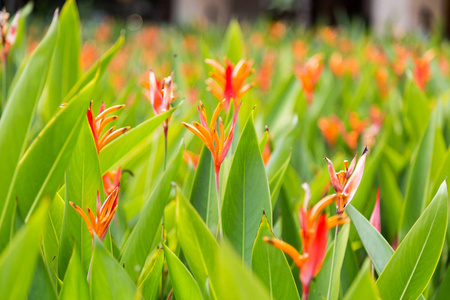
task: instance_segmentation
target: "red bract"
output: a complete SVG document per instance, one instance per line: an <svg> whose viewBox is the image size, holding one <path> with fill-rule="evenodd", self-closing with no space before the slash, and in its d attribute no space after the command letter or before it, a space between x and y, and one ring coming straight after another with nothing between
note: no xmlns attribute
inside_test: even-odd
<svg viewBox="0 0 450 300"><path fill-rule="evenodd" d="M102 137L101 134L106 124L118 118L116 115L108 117L105 116L126 106L124 105L117 105L106 109L103 102L99 110L99 114L96 118L94 115L92 106L93 102L91 100L90 106L87 112L87 116L91 130L93 134L96 146L98 152L109 142L116 137L124 133L130 129L129 126L118 129L114 131L115 126L111 127Z"/></svg>
<svg viewBox="0 0 450 300"><path fill-rule="evenodd" d="M370 223L380 232L381 232L381 228L380 211L380 190L378 189L376 198L376 202L372 213L370 219Z"/></svg>
<svg viewBox="0 0 450 300"><path fill-rule="evenodd" d="M309 295L309 290L310 284L312 280L319 272L322 266L326 252L327 248L328 229L325 215L323 213L319 218L317 225L310 247L310 251L308 252L308 256L304 263L300 273L300 279L302 283L303 289L303 299L307 300Z"/></svg>
<svg viewBox="0 0 450 300"><path fill-rule="evenodd" d="M252 68L253 61L241 60L234 66L226 57L224 67L217 61L210 59L206 59L205 63L211 66L214 71L209 74L211 78L207 79L206 83L208 86L208 90L220 101L225 100L225 109L228 113L231 98L233 98L234 107L235 111L240 102L241 97L253 86L253 83L244 84L249 75L254 71Z"/></svg>
<svg viewBox="0 0 450 300"><path fill-rule="evenodd" d="M348 161L344 161L345 170L336 173L332 161L325 157L325 159L328 163L328 169L330 176L332 185L336 192L337 209L337 213L341 214L352 199L361 181L364 170L365 163L366 157L368 151L366 147L356 165L356 161L357 153L348 168Z"/></svg>

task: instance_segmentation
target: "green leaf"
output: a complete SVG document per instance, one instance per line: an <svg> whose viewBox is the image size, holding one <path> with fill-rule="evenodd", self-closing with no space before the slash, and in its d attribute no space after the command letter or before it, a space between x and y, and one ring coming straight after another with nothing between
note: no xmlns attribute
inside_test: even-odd
<svg viewBox="0 0 450 300"><path fill-rule="evenodd" d="M225 243L221 248L217 256L216 265L217 263L217 269L216 269L218 281L218 299L234 299L238 300L255 299L261 300L266 299L271 299L267 290L263 284L251 271L247 265L243 263L240 257L236 253L230 245Z"/></svg>
<svg viewBox="0 0 450 300"><path fill-rule="evenodd" d="M14 238L0 255L0 288L2 295L2 299L27 299L28 292L33 276L39 253L39 238L43 228L45 218L48 208L48 203L43 203L36 212L27 224L18 232Z"/></svg>
<svg viewBox="0 0 450 300"><path fill-rule="evenodd" d="M103 189L102 179L96 145L87 119L83 113L83 119L80 125L80 133L66 172L65 189L66 193L65 197L64 214L60 242L58 262L58 273L61 278L63 277L67 267L74 247L80 257L84 272L87 272L89 266L92 253L92 238L83 219L68 202L70 201L77 205L84 210L88 207L95 211L97 191L99 191L102 202L105 199Z"/></svg>
<svg viewBox="0 0 450 300"><path fill-rule="evenodd" d="M278 199L278 196L280 191L283 184L284 177L289 166L290 161L291 157L291 153L286 161L275 174L272 179L271 179L269 184L271 193L271 198L272 208L274 208Z"/></svg>
<svg viewBox="0 0 450 300"><path fill-rule="evenodd" d="M446 182L444 181L430 204L411 229L401 243L389 262L384 269L377 282L379 289L381 298L385 300L394 299L417 299L425 289L433 274L438 262L443 246L447 227L448 209L448 199Z"/></svg>
<svg viewBox="0 0 450 300"><path fill-rule="evenodd" d="M418 218L424 209L426 204L427 190L429 186L432 158L436 129L436 123L435 118L432 117L427 129L419 144L412 162L412 167L408 182L404 205L400 221L400 225L399 240L402 240L406 234Z"/></svg>
<svg viewBox="0 0 450 300"><path fill-rule="evenodd" d="M231 62L236 63L241 59L244 58L244 39L238 20L232 19L229 24L224 38L223 50L227 58L231 60Z"/></svg>
<svg viewBox="0 0 450 300"><path fill-rule="evenodd" d="M58 113L47 125L29 148L20 161L16 184L14 190L20 211L26 222L41 198L46 196L53 198L62 179L66 168L69 162L78 138L80 132L79 128L82 120L85 120L85 112L88 105L97 82L97 77L69 102L67 106ZM41 155L45 152L45 156Z"/></svg>
<svg viewBox="0 0 450 300"><path fill-rule="evenodd" d="M142 151L141 145L147 143L152 132L157 128L178 108L178 106L170 110L154 117L144 122L113 140L104 147L100 153L101 169L103 173L110 169L124 164Z"/></svg>
<svg viewBox="0 0 450 300"><path fill-rule="evenodd" d="M445 273L441 282L440 281L440 285L436 288L435 293L431 299L436 300L447 300L450 293L450 266L445 272Z"/></svg>
<svg viewBox="0 0 450 300"><path fill-rule="evenodd" d="M52 268L53 272L51 272L54 281L56 282L56 276L53 274L57 273L58 259L58 254L60 242L60 237L62 225L62 221L64 212L64 201L57 192L53 200L49 211L47 215L42 237L43 251L44 256L45 254L45 260L47 265Z"/></svg>
<svg viewBox="0 0 450 300"><path fill-rule="evenodd" d="M95 239L95 243L90 271L90 291L91 299L134 299L140 295L139 291L127 273L119 263L106 249L98 237L94 233Z"/></svg>
<svg viewBox="0 0 450 300"><path fill-rule="evenodd" d="M300 299L296 285L288 263L282 251L274 247L263 241L263 237L274 237L269 225L267 218L264 213L262 218L256 239L253 247L252 256L252 267L253 271L261 280L269 291L271 299Z"/></svg>
<svg viewBox="0 0 450 300"><path fill-rule="evenodd" d="M45 83L49 67L48 63L52 55L56 40L58 31L58 18L56 14L52 23L45 37L29 59L17 83L11 91L5 110L0 120L0 155L0 199L0 251L5 247L9 237L10 220L13 195L13 189L17 176L19 161L26 149L28 143L27 134L30 128L36 103L40 96Z"/></svg>
<svg viewBox="0 0 450 300"><path fill-rule="evenodd" d="M82 264L78 253L75 246L65 275L60 297L61 300L72 299L74 300L79 299L89 299L89 289L88 284L86 280L86 273L84 272Z"/></svg>
<svg viewBox="0 0 450 300"><path fill-rule="evenodd" d="M394 252L390 245L368 220L357 210L350 204L346 209L347 214L351 217L352 223L355 227L366 250L371 259L376 270L378 274L381 274Z"/></svg>
<svg viewBox="0 0 450 300"><path fill-rule="evenodd" d="M180 190L177 190L177 201L176 218L178 239L190 269L201 289L205 299L217 299L216 290L216 285L218 282L215 276L216 258L219 248L217 243L201 218L196 211L184 196Z"/></svg>
<svg viewBox="0 0 450 300"><path fill-rule="evenodd" d="M80 54L81 48L80 25L79 17L77 7L75 0L68 0L62 8L60 17L58 37L52 59L47 81L39 105L40 114L44 122L47 122L59 107L67 93L76 83L80 74Z"/></svg>
<svg viewBox="0 0 450 300"><path fill-rule="evenodd" d="M312 282L310 290L310 299L328 299L326 300L338 299L340 284L340 273L345 254L349 233L350 226L346 223L341 229L338 235L336 245L333 243L326 253L322 267L315 280Z"/></svg>
<svg viewBox="0 0 450 300"><path fill-rule="evenodd" d="M155 300L158 298L161 284L161 279L163 270L164 262L164 252L162 248L157 250L152 259L146 264L139 280L138 286L145 300L146 299L150 299Z"/></svg>
<svg viewBox="0 0 450 300"><path fill-rule="evenodd" d="M256 237L263 211L265 211L270 225L272 222L272 213L269 186L255 131L252 116L250 116L239 140L229 173L222 208L223 232L241 256L244 261L250 265L251 261L251 253L254 241Z"/></svg>
<svg viewBox="0 0 450 300"><path fill-rule="evenodd" d="M164 210L166 203L168 202L170 193L172 189L172 183L175 179L181 164L183 157L183 153L184 147L182 142L178 149L177 154L163 175L159 183L142 210L138 221L126 243L122 249L122 253L120 261L125 264L125 269L133 280L136 282L143 267L146 259L151 250L152 243L158 233L158 229Z"/></svg>
<svg viewBox="0 0 450 300"><path fill-rule="evenodd" d="M354 281L346 295L345 294L344 300L357 300L361 299L370 300L376 300L380 299L377 288L372 275L370 271L370 261L366 260L363 265L358 275Z"/></svg>
<svg viewBox="0 0 450 300"><path fill-rule="evenodd" d="M217 194L215 184L215 176L214 165L211 153L205 146L203 146L199 159L190 196L190 201L199 214L205 222L208 228L214 233L217 231L218 219L217 198Z"/></svg>
<svg viewBox="0 0 450 300"><path fill-rule="evenodd" d="M175 254L164 244L164 252L165 254L169 272L174 294L177 299L203 299L200 289L197 283L191 274L188 270Z"/></svg>
<svg viewBox="0 0 450 300"><path fill-rule="evenodd" d="M382 161L380 168L380 180L381 178L380 195L381 199L383 199L380 204L381 205L382 225L383 232L386 232L386 237L389 241L393 241L396 237L398 232L399 224L399 215L401 215L402 208L403 204L402 195L399 187L394 173L388 162Z"/></svg>
<svg viewBox="0 0 450 300"><path fill-rule="evenodd" d="M55 285L54 284L51 279L49 271L46 266L44 262L44 258L40 255L38 257L37 264L34 270L34 274L33 278L28 294L27 299L31 300L35 299L39 300L40 299L50 299L48 300L58 299Z"/></svg>

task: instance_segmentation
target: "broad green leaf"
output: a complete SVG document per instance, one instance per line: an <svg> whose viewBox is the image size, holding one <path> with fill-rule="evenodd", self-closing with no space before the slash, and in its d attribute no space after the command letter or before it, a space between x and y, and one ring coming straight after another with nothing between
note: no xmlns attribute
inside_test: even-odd
<svg viewBox="0 0 450 300"><path fill-rule="evenodd" d="M140 298L140 294L136 286L122 266L106 249L98 237L94 235L95 237L95 243L90 270L90 295L92 300L101 299L133 299Z"/></svg>
<svg viewBox="0 0 450 300"><path fill-rule="evenodd" d="M226 243L222 245L217 257L216 263L217 267L216 270L218 281L218 299L233 299L237 300L256 299L260 300L271 299L266 288L260 280L250 270L248 265L243 263L241 258L236 253L231 245Z"/></svg>
<svg viewBox="0 0 450 300"><path fill-rule="evenodd" d="M129 274L132 279L136 282L143 267L146 259L151 249L152 243L158 233L158 228L162 218L165 206L168 202L172 187L172 183L175 179L182 161L184 146L181 142L177 154L163 175L159 183L142 210L137 223L123 248L120 261L125 264L125 269Z"/></svg>
<svg viewBox="0 0 450 300"><path fill-rule="evenodd" d="M426 203L427 190L429 186L433 148L436 130L436 123L435 118L432 118L425 133L417 147L415 155L412 162L412 167L408 181L405 199L400 222L399 240L402 240L409 230L419 217L425 207Z"/></svg>
<svg viewBox="0 0 450 300"><path fill-rule="evenodd" d="M0 255L0 287L2 299L9 299L14 300L27 299L28 292L33 276L39 253L39 240L43 227L48 207L48 203L43 203L36 212L27 224L18 232L14 238Z"/></svg>
<svg viewBox="0 0 450 300"><path fill-rule="evenodd" d="M92 238L83 219L68 202L73 202L84 210L88 207L96 212L96 204L97 190L100 194L101 201L105 201L101 174L96 145L87 119L83 113L83 119L79 127L80 133L66 172L65 181L65 197L64 214L60 242L58 262L58 274L62 278L68 265L74 246L80 257L84 272L87 272L89 266L92 253Z"/></svg>
<svg viewBox="0 0 450 300"><path fill-rule="evenodd" d="M399 214L400 216L403 204L402 195L397 181L394 173L392 169L387 162L383 161L380 166L380 177L381 181L380 192L380 196L382 200L380 203L381 207L382 223L382 231L386 233L386 237L389 241L393 241L396 237L398 233L399 223Z"/></svg>
<svg viewBox="0 0 450 300"><path fill-rule="evenodd" d="M190 299L194 300L199 299L203 299L200 289L197 283L189 271L174 253L164 244L164 251L166 258L167 263L174 294L177 299Z"/></svg>
<svg viewBox="0 0 450 300"><path fill-rule="evenodd" d="M300 299L296 285L288 263L282 251L274 247L263 241L263 237L274 237L269 225L267 218L264 213L262 218L256 239L253 247L252 258L252 270L261 280L269 291L271 299Z"/></svg>
<svg viewBox="0 0 450 300"><path fill-rule="evenodd" d="M52 269L51 275L56 283L56 276L53 274L57 274L58 260L58 254L60 242L60 237L62 225L62 221L64 212L64 201L59 195L57 192L53 200L49 211L47 215L42 236L43 252L47 266Z"/></svg>
<svg viewBox="0 0 450 300"><path fill-rule="evenodd" d="M24 218L26 222L41 198L46 196L53 198L62 179L79 136L81 122L85 119L85 112L88 105L97 82L97 77L69 102L67 106L63 109L51 120L32 144L22 158L20 162L14 191L21 214ZM45 152L45 156L41 155Z"/></svg>
<svg viewBox="0 0 450 300"><path fill-rule="evenodd" d="M412 79L408 79L406 85L404 99L405 99L404 104L405 115L407 116L407 125L410 129L410 130L416 137L420 137L424 131L430 118L430 114L431 114L429 102L425 95L423 91L422 92Z"/></svg>
<svg viewBox="0 0 450 300"><path fill-rule="evenodd" d="M448 267L439 286L436 288L435 293L431 299L436 300L447 300L450 293L450 267Z"/></svg>
<svg viewBox="0 0 450 300"><path fill-rule="evenodd" d="M37 260L37 264L34 270L34 274L33 278L28 294L27 299L31 300L36 299L36 300L43 299L50 299L48 300L58 299L57 294L56 287L50 276L49 270L45 264L43 256L39 255Z"/></svg>
<svg viewBox="0 0 450 300"><path fill-rule="evenodd" d="M338 299L340 284L340 273L346 249L349 233L350 226L347 224L340 229L337 239L336 245L333 243L327 252L321 269L315 279L311 284L310 291L310 299L328 299L326 300Z"/></svg>
<svg viewBox="0 0 450 300"><path fill-rule="evenodd" d="M0 200L0 252L5 246L8 241L10 232L9 229L11 213L11 207L13 203L13 189L17 176L19 161L26 149L28 143L27 134L30 128L36 103L40 96L46 80L49 67L48 63L51 59L58 32L58 18L56 14L52 23L45 37L31 56L15 86L11 91L4 111L0 120L0 157Z"/></svg>
<svg viewBox="0 0 450 300"><path fill-rule="evenodd" d="M361 299L370 300L376 300L380 299L376 285L372 275L370 271L370 260L366 260L363 265L358 275L351 286L349 290L345 295L344 300L357 300Z"/></svg>
<svg viewBox="0 0 450 300"><path fill-rule="evenodd" d="M446 182L444 181L430 204L405 237L384 269L377 282L379 289L381 298L385 300L394 299L417 299L425 289L433 274L439 260L442 249L444 243L447 226L448 210L448 199Z"/></svg>
<svg viewBox="0 0 450 300"><path fill-rule="evenodd" d="M145 267L138 282L138 286L145 300L146 299L150 299L155 300L159 298L159 294L161 285L161 280L164 264L164 252L162 248L156 250L156 252L152 258Z"/></svg>
<svg viewBox="0 0 450 300"><path fill-rule="evenodd" d="M65 96L77 81L80 74L80 55L81 47L80 24L77 7L75 0L67 0L61 10L59 26L58 37L52 59L47 81L38 108L40 112L42 120L46 123L57 110L63 101Z"/></svg>
<svg viewBox="0 0 450 300"><path fill-rule="evenodd" d="M250 265L251 261L251 253L258 229L263 211L266 213L269 223L272 224L272 212L268 180L265 171L265 167L261 155L253 122L253 116L250 116L239 140L229 173L222 208L223 232L240 255L244 261Z"/></svg>
<svg viewBox="0 0 450 300"><path fill-rule="evenodd" d="M89 289L88 284L86 280L86 273L84 272L82 264L78 253L75 246L73 252L68 265L67 271L64 278L62 289L60 295L60 300L65 300L74 299L72 300L81 299L89 299Z"/></svg>
<svg viewBox="0 0 450 300"><path fill-rule="evenodd" d="M102 150L100 154L101 169L103 173L112 168L121 165L130 160L139 153L142 144L147 142L153 131L161 125L163 121L167 119L174 111L178 106L170 110L154 117L144 122L108 143Z"/></svg>
<svg viewBox="0 0 450 300"><path fill-rule="evenodd" d="M244 38L238 21L234 19L229 23L224 39L223 50L226 55L226 57L236 64L240 59L245 59L244 54L245 56L244 49Z"/></svg>
<svg viewBox="0 0 450 300"><path fill-rule="evenodd" d="M200 216L184 196L181 191L177 190L177 201L176 218L178 239L190 269L198 284L202 291L204 298L209 299L217 299L216 288L217 281L215 272L216 264L216 258L219 248L217 243Z"/></svg>
<svg viewBox="0 0 450 300"><path fill-rule="evenodd" d="M381 274L394 252L394 251L389 244L384 238L363 215L350 204L346 209L347 214L350 216L353 225L354 225L365 248L372 261L375 268L378 274Z"/></svg>
<svg viewBox="0 0 450 300"><path fill-rule="evenodd" d="M215 182L215 176L214 165L211 153L206 147L202 147L198 163L190 196L190 201L199 214L205 222L208 228L214 233L217 231L218 220L217 197Z"/></svg>
<svg viewBox="0 0 450 300"><path fill-rule="evenodd" d="M26 5L15 13L20 15L18 20L17 33L16 39L10 50L8 54L7 73L7 85L8 85L6 93L13 88L12 80L14 79L16 75L19 76L21 71L24 71L22 67L26 61L27 49L26 22L26 20L33 9L33 3L29 1Z"/></svg>
<svg viewBox="0 0 450 300"><path fill-rule="evenodd" d="M340 276L341 291L340 294L345 295L354 281L357 276L359 272L359 263L356 254L352 248L351 243L349 238L345 253L344 259Z"/></svg>
<svg viewBox="0 0 450 300"><path fill-rule="evenodd" d="M269 185L271 194L271 198L272 208L274 208L278 199L278 196L283 183L284 177L289 165L291 157L291 153L284 164L283 164L270 181Z"/></svg>

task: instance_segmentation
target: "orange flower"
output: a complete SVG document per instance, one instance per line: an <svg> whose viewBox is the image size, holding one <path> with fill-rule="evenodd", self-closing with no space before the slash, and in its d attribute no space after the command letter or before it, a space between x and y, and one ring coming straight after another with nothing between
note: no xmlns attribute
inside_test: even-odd
<svg viewBox="0 0 450 300"><path fill-rule="evenodd" d="M187 150L185 150L183 154L183 158L184 160L187 164L192 163L195 169L196 168L197 168L198 163L199 159L199 155Z"/></svg>
<svg viewBox="0 0 450 300"><path fill-rule="evenodd" d="M381 97L384 98L388 95L388 87L387 83L389 76L387 71L385 67L380 67L376 70L375 74L375 77L379 92Z"/></svg>
<svg viewBox="0 0 450 300"><path fill-rule="evenodd" d="M297 40L293 42L292 47L292 51L295 59L299 61L302 61L306 56L308 50L308 46L306 42L302 40Z"/></svg>
<svg viewBox="0 0 450 300"><path fill-rule="evenodd" d="M328 26L323 28L320 31L320 35L322 39L326 44L330 45L334 45L337 39L337 31L334 29Z"/></svg>
<svg viewBox="0 0 450 300"><path fill-rule="evenodd" d="M328 145L332 146L336 145L339 134L342 130L343 128L345 131L345 128L341 121L336 115L333 115L328 119L324 117L320 117L318 121L318 126L321 131L324 138Z"/></svg>
<svg viewBox="0 0 450 300"><path fill-rule="evenodd" d="M383 66L387 64L387 58L385 54L379 49L375 46L371 45L368 45L365 50L365 54L368 61L370 61L379 66Z"/></svg>
<svg viewBox="0 0 450 300"><path fill-rule="evenodd" d="M296 71L296 75L302 85L305 96L308 104L312 104L313 93L315 89L318 80L319 80L321 73L323 69L323 58L322 54L317 54L311 57L310 57L308 61L303 65L297 67L295 71Z"/></svg>
<svg viewBox="0 0 450 300"><path fill-rule="evenodd" d="M99 111L99 115L95 118L94 115L92 106L93 102L91 100L90 106L87 112L87 116L91 130L93 134L98 154L106 144L116 137L124 133L130 129L129 126L118 129L114 131L115 126L111 127L102 137L101 134L106 124L118 118L119 117L115 115L106 118L106 115L123 108L126 105L118 105L105 109L104 103L102 103Z"/></svg>
<svg viewBox="0 0 450 300"><path fill-rule="evenodd" d="M92 65L99 56L98 50L95 46L88 42L85 42L82 47L81 52L81 68L85 70Z"/></svg>
<svg viewBox="0 0 450 300"><path fill-rule="evenodd" d="M259 88L263 91L267 92L270 88L272 73L273 65L276 59L276 57L273 53L269 52L265 54L261 63L260 69L258 75L258 82Z"/></svg>
<svg viewBox="0 0 450 300"><path fill-rule="evenodd" d="M225 57L225 66L223 66L217 61L210 59L206 59L205 63L211 66L215 70L209 74L211 78L206 79L206 83L208 87L207 90L211 92L219 101L225 100L225 109L228 113L231 98L233 98L234 106L235 110L238 105L242 96L253 86L253 83L244 84L248 76L254 71L252 68L253 61L240 60L235 66Z"/></svg>
<svg viewBox="0 0 450 300"><path fill-rule="evenodd" d="M115 171L107 171L102 177L103 181L103 185L105 193L106 194L108 195L112 193L116 187L118 187L120 183L120 180L122 172L121 168L120 167Z"/></svg>
<svg viewBox="0 0 450 300"><path fill-rule="evenodd" d="M345 169L337 174L334 168L332 161L325 157L325 159L328 163L328 170L330 175L331 183L336 192L337 214L342 214L345 208L351 201L361 181L364 170L366 158L368 150L366 147L356 165L357 153L348 167L348 160L344 160L344 165Z"/></svg>
<svg viewBox="0 0 450 300"><path fill-rule="evenodd" d="M430 49L421 57L414 56L414 80L418 86L421 90L425 90L426 86L428 82L431 77L430 70L430 63L431 61L435 56L433 49Z"/></svg>
<svg viewBox="0 0 450 300"><path fill-rule="evenodd" d="M344 59L340 53L334 52L330 58L329 63L330 68L334 75L338 77L341 77L345 75L350 75L354 77L358 74L359 70L359 64L356 58L351 57Z"/></svg>
<svg viewBox="0 0 450 300"><path fill-rule="evenodd" d="M87 214L77 205L70 201L70 205L79 213L84 220L91 236L94 240L94 231L98 237L103 241L105 237L109 227L111 221L117 208L118 200L118 194L120 188L116 187L111 194L110 193L102 206L98 190L97 193L97 205L96 210L97 216L95 216L89 207L86 206Z"/></svg>
<svg viewBox="0 0 450 300"><path fill-rule="evenodd" d="M392 67L395 73L399 76L403 75L403 74L405 70L407 61L411 55L409 50L408 50L397 44L396 44L394 49L396 54L396 59L393 63Z"/></svg>
<svg viewBox="0 0 450 300"><path fill-rule="evenodd" d="M216 176L216 184L218 187L218 182L220 167L230 148L233 137L236 122L240 105L237 106L229 132L226 137L225 134L223 122L220 116L220 113L225 104L225 99L219 103L212 116L211 122L208 127L207 120L206 111L202 103L198 107L200 122L193 122L193 125L183 122L182 123L184 126L200 138L205 145L210 151L214 161ZM217 119L219 124L219 130L217 127Z"/></svg>

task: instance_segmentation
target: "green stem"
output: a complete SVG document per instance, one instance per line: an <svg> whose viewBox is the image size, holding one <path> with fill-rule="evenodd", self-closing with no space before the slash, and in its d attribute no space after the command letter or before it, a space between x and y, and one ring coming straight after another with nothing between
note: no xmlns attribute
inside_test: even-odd
<svg viewBox="0 0 450 300"><path fill-rule="evenodd" d="M217 235L218 233L218 239L221 240L223 239L222 225L221 210L220 191L219 180L220 168L215 170L215 176L216 183L217 199L218 217L218 230Z"/></svg>
<svg viewBox="0 0 450 300"><path fill-rule="evenodd" d="M3 104L6 103L7 91L7 64L5 60L2 63L2 97L0 105L0 117L3 113Z"/></svg>

